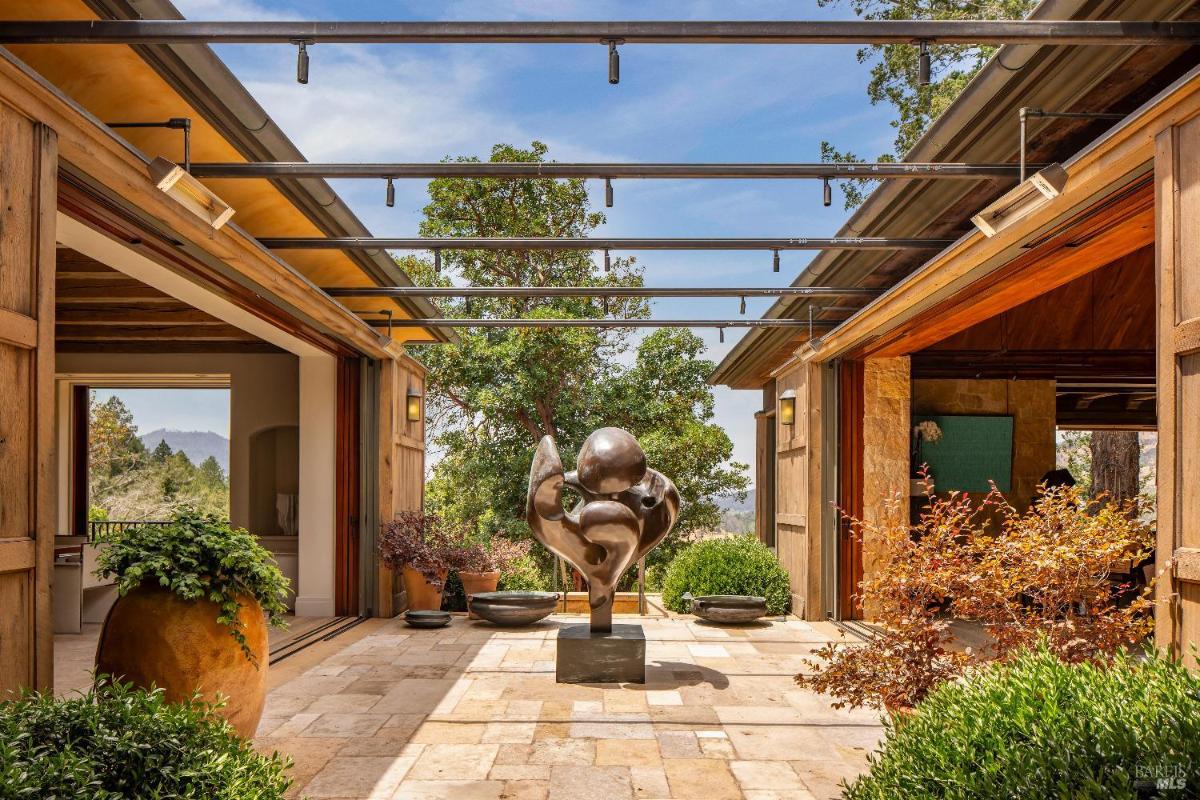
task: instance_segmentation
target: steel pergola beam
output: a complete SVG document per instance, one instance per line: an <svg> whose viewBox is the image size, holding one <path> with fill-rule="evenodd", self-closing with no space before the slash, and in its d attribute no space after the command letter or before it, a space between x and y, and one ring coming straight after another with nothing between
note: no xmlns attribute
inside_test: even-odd
<svg viewBox="0 0 1200 800"><path fill-rule="evenodd" d="M425 179L448 178L551 179L742 179L942 179L1019 178L1021 165L1002 163L851 163L633 163L490 162L390 163L232 162L228 163L195 163L190 173L197 178L230 178ZM1043 165L1030 165L1036 170Z"/></svg>
<svg viewBox="0 0 1200 800"><path fill-rule="evenodd" d="M537 44L900 44L933 43L954 44L1185 45L1200 42L1200 23L1165 21L970 21L853 20L849 21L530 21L506 22L284 21L98 20L15 20L0 25L0 44L86 44L109 43L142 44L198 43L221 44L277 43L304 44L330 43L475 44L512 43Z"/></svg>
<svg viewBox="0 0 1200 800"><path fill-rule="evenodd" d="M455 251L485 250L518 251L551 250L613 250L632 251L655 250L759 250L773 251L796 250L881 250L914 249L940 250L954 243L953 239L873 237L711 238L556 238L474 237L452 238L334 237L260 237L258 242L270 249L304 250L335 249L351 250L372 249Z"/></svg>
<svg viewBox="0 0 1200 800"><path fill-rule="evenodd" d="M820 297L878 297L884 290L858 287L766 287L726 288L690 287L636 287L618 286L560 287L509 286L499 287L429 287L394 286L390 287L329 287L322 290L333 297L417 297L510 298L571 297L602 297L611 298L634 297L721 297L739 298L799 296Z"/></svg>
<svg viewBox="0 0 1200 800"><path fill-rule="evenodd" d="M810 328L808 320L784 319L632 319L505 319L483 318L472 319L462 318L410 319L397 317L393 319L366 320L373 327L391 328L406 327L508 328L657 328L672 327L711 328ZM811 323L812 327L827 328L836 326L839 322L816 320Z"/></svg>

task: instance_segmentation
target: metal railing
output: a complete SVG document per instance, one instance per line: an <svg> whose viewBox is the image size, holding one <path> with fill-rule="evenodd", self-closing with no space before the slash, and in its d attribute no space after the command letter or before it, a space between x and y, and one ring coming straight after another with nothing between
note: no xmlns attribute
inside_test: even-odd
<svg viewBox="0 0 1200 800"><path fill-rule="evenodd" d="M90 543L97 544L111 540L113 536L131 528L150 526L164 526L171 523L166 520L142 520L138 521L122 520L88 520L88 539Z"/></svg>

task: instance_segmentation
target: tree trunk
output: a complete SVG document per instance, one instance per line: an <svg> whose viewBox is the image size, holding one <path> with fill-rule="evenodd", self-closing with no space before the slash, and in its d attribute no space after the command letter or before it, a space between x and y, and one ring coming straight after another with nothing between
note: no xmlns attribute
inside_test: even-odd
<svg viewBox="0 0 1200 800"><path fill-rule="evenodd" d="M1112 502L1119 502L1139 496L1139 461L1140 449L1137 431L1119 431L1097 430L1092 433L1092 492L1095 497L1104 492Z"/></svg>

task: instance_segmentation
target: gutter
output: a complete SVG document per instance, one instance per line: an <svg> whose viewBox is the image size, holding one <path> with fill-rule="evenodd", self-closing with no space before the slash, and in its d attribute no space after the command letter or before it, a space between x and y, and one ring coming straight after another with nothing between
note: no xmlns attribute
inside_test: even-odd
<svg viewBox="0 0 1200 800"><path fill-rule="evenodd" d="M250 161L307 161L301 152L226 66L207 45L134 45L141 57L187 100L232 144ZM318 178L290 179L272 179L276 187L327 236L371 236L370 232L326 181ZM99 17L115 19L185 19L169 0L83 0ZM376 285L413 286L411 278L394 263L385 250L346 253ZM440 311L425 298L405 298L397 301L412 318L440 318ZM427 329L438 342L454 342L459 339L452 330L439 327Z"/></svg>

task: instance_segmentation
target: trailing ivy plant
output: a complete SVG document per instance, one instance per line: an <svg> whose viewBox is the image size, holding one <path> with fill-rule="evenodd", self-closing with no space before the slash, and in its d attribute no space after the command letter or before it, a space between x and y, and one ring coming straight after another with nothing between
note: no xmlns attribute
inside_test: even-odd
<svg viewBox="0 0 1200 800"><path fill-rule="evenodd" d="M227 520L182 508L167 525L149 525L126 529L99 552L97 575L103 578L114 577L121 596L144 583L156 583L186 600L208 599L219 607L218 622L226 626L249 660L254 661L237 616L241 606L238 595L248 595L259 602L273 627L284 627L285 599L290 586L269 552L245 529L231 527Z"/></svg>

